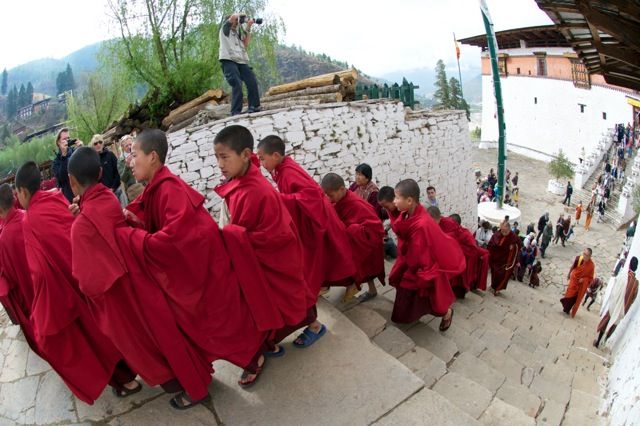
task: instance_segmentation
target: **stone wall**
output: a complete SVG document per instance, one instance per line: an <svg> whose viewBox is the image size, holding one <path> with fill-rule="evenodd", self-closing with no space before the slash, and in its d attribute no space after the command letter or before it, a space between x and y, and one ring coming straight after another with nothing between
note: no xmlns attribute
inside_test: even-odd
<svg viewBox="0 0 640 426"><path fill-rule="evenodd" d="M476 199L471 157L472 145L469 138L468 125L464 113L459 111L430 112L405 110L401 103L391 100L372 100L355 102L296 107L228 118L185 129L169 134L170 152L167 161L169 168L207 197L206 207L213 213L219 210L220 199L211 190L222 178L213 153L213 138L223 127L234 124L244 125L251 130L256 140L271 134L282 136L288 151L318 182L328 171L338 173L348 181L353 181L355 165L365 162L372 166L375 180L379 186L388 185L393 186L404 177L418 180L422 190L422 195L426 200L426 186L436 186L441 209L445 214L458 213L463 217L463 224L475 230L476 216Z"/></svg>

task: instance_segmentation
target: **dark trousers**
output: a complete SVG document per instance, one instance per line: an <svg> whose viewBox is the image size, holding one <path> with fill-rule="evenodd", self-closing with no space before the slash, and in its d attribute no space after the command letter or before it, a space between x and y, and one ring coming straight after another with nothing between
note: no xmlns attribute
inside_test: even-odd
<svg viewBox="0 0 640 426"><path fill-rule="evenodd" d="M259 109L260 101L257 81L251 67L246 64L239 64L235 62L227 60L221 60L222 69L226 80L232 88L231 116L242 113L243 99L242 83L244 82L247 88L249 113Z"/></svg>
<svg viewBox="0 0 640 426"><path fill-rule="evenodd" d="M567 194L565 197L565 198L562 203L568 205L566 206L570 206L571 194Z"/></svg>

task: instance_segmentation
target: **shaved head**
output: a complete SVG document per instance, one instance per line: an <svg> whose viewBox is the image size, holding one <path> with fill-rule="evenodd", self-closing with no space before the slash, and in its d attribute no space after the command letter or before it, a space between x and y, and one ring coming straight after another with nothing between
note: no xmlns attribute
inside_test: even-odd
<svg viewBox="0 0 640 426"><path fill-rule="evenodd" d="M335 173L329 173L324 176L321 182L321 186L324 191L337 191L341 188L345 187L345 183L342 177Z"/></svg>
<svg viewBox="0 0 640 426"><path fill-rule="evenodd" d="M419 186L415 180L411 179L406 179L401 181L396 185L395 190L402 196L406 198L410 198L414 199L416 203L420 201L420 190Z"/></svg>

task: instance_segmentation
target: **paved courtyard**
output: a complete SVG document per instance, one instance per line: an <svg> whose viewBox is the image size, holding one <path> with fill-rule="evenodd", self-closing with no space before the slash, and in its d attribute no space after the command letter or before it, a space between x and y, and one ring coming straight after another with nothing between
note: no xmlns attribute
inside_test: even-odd
<svg viewBox="0 0 640 426"><path fill-rule="evenodd" d="M597 424L602 418L599 408L608 354L591 346L597 320L595 305L591 312L581 309L574 320L563 315L559 303L569 266L576 255L586 246L593 247L597 274L608 278L623 240L623 233L594 222L589 233L577 226L575 237L564 247L552 244L544 261L540 288L535 290L515 281L499 298L479 291L456 303L452 327L445 333L438 332L439 319L428 316L411 325L396 325L390 321L394 290L388 287L380 288L381 296L366 303L340 303L341 291L333 289L319 304L320 318L330 330L315 346L301 351L286 343L286 357L270 360L259 382L249 391L236 386L239 369L219 361L211 388L212 402L182 413L169 408L169 395L148 387L129 399L117 399L108 391L91 407L73 397L49 366L30 351L17 327L10 325L4 311L0 316L0 425L31 424L190 425L228 424L329 425L468 425L584 425ZM512 154L507 167L520 173L522 228L548 210L554 222L564 209L559 198L545 191L548 177L545 164ZM486 174L496 159L496 150L474 150L474 167Z"/></svg>

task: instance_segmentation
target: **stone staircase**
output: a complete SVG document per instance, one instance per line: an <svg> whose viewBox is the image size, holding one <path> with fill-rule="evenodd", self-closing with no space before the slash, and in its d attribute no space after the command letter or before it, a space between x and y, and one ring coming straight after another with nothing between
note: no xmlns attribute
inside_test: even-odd
<svg viewBox="0 0 640 426"><path fill-rule="evenodd" d="M29 350L17 327L4 324L0 331L0 425L20 424L197 425L424 425L583 425L598 424L602 374L606 372L606 359L591 346L598 317L582 309L574 320L561 313L557 295L552 288L534 290L518 282L512 282L505 293L497 298L488 293L472 293L454 305L455 312L451 328L445 333L438 331L439 319L428 316L411 325L393 324L390 320L395 289L380 287L380 296L365 303L341 303L342 289L333 289L318 305L320 319L329 330L318 344L306 349L297 349L290 344L293 335L285 341L286 356L270 360L258 383L250 389L242 389L236 384L241 370L225 362L216 362L210 402L184 412L171 409L168 403L170 397L157 388L147 388L130 398L118 399L107 390L92 407L77 401L47 364Z"/></svg>
<svg viewBox="0 0 640 426"><path fill-rule="evenodd" d="M618 202L624 185L624 181L616 180L615 190L611 192L611 197L605 210L605 222L616 230L622 227L624 219L621 214L617 211ZM591 198L591 189L604 169L604 159L601 159L599 164L595 171L587 181L583 188L574 188L574 192L571 201L574 208L581 200L585 209ZM630 176L635 155L631 158L627 158L627 166L625 172L625 176ZM609 158L615 158L616 154L616 145L612 144L609 153ZM591 222L597 222L597 210Z"/></svg>

